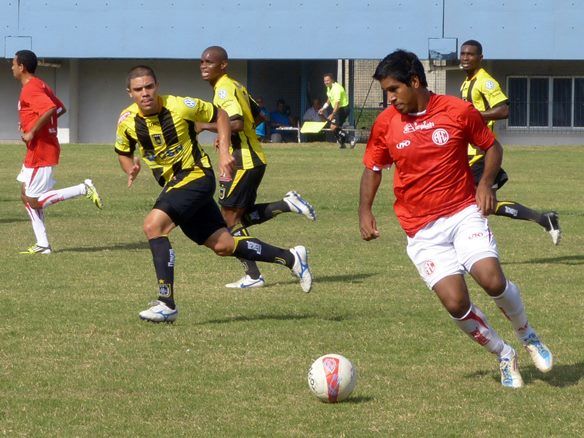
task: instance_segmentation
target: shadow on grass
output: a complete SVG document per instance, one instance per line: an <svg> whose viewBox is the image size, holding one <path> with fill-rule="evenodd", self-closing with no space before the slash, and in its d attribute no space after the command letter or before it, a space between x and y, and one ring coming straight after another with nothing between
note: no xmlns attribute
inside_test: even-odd
<svg viewBox="0 0 584 438"><path fill-rule="evenodd" d="M544 374L539 371L532 365L519 368L525 384L526 385L538 380L545 382L552 386L560 388L577 385L584 377L584 362L572 364L556 364L550 372ZM487 375L492 375L494 381L500 382L500 376L498 373L494 374L492 370L483 370L465 375L466 378L480 377Z"/></svg>
<svg viewBox="0 0 584 438"><path fill-rule="evenodd" d="M60 253L71 252L90 252L111 251L124 250L145 249L149 249L148 242L144 241L142 242L124 243L112 245L103 246L81 247L59 248L56 249L56 252Z"/></svg>
<svg viewBox="0 0 584 438"><path fill-rule="evenodd" d="M378 275L378 273L359 273L355 274L337 275L324 276L318 275L315 279L316 282L321 283L346 282L351 283L360 283L364 280L374 276Z"/></svg>
<svg viewBox="0 0 584 438"><path fill-rule="evenodd" d="M584 255L574 255L557 257L543 258L539 258L522 261L510 262L503 262L502 264L514 265L531 264L554 264L575 265L584 264Z"/></svg>
<svg viewBox="0 0 584 438"><path fill-rule="evenodd" d="M30 222L30 219L28 218L4 218L0 219L0 224L7 224L21 222Z"/></svg>
<svg viewBox="0 0 584 438"><path fill-rule="evenodd" d="M323 316L316 314L267 314L252 315L246 316L247 315L242 315L218 319L214 319L198 323L195 325L218 324L224 324L238 322L248 322L264 320L284 321L293 320L316 319L335 322L340 322L347 319L345 316L337 315L323 317Z"/></svg>
<svg viewBox="0 0 584 438"><path fill-rule="evenodd" d="M374 398L370 396L358 396L354 397L350 397L342 402L342 403L351 404L357 404L366 403L374 400Z"/></svg>

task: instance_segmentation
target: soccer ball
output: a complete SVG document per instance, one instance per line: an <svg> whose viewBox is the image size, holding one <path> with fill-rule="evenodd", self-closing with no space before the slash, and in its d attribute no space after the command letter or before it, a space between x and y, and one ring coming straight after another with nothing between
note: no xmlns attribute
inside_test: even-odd
<svg viewBox="0 0 584 438"><path fill-rule="evenodd" d="M351 393L355 387L357 379L356 370L351 361L339 354L327 354L315 360L308 372L308 385L313 394L323 402L334 403L345 400Z"/></svg>

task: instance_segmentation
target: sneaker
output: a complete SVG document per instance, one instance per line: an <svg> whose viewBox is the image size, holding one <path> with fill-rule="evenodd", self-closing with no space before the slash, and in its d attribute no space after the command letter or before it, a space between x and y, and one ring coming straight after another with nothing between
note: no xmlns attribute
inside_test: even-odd
<svg viewBox="0 0 584 438"><path fill-rule="evenodd" d="M19 252L19 254L25 254L29 255L38 254L51 254L52 250L50 246L46 247L40 246L36 244L31 246L27 249L27 250Z"/></svg>
<svg viewBox="0 0 584 438"><path fill-rule="evenodd" d="M350 142L350 148L353 149L355 148L357 142L356 138L353 138Z"/></svg>
<svg viewBox="0 0 584 438"><path fill-rule="evenodd" d="M541 342L536 334L532 333L528 338L524 340L524 346L530 355L536 367L540 372L547 373L552 369L553 365L553 357L551 352L548 347Z"/></svg>
<svg viewBox="0 0 584 438"><path fill-rule="evenodd" d="M246 275L237 281L232 283L226 284L225 285L226 288L234 288L238 289L253 288L261 287L265 286L265 281L262 275L257 279L253 279L248 275Z"/></svg>
<svg viewBox="0 0 584 438"><path fill-rule="evenodd" d="M101 209L103 208L103 204L101 198L91 180L87 178L84 182L84 183L86 187L86 198L90 199L95 205L97 208Z"/></svg>
<svg viewBox="0 0 584 438"><path fill-rule="evenodd" d="M544 227L551 237L554 245L559 245L561 238L561 229L559 223L559 216L557 212L552 211L543 214L545 221Z"/></svg>
<svg viewBox="0 0 584 438"><path fill-rule="evenodd" d="M316 214L315 210L312 205L308 202L299 194L295 191L288 191L283 199L289 207L291 211L302 214L312 221L316 221Z"/></svg>
<svg viewBox="0 0 584 438"><path fill-rule="evenodd" d="M312 283L312 277L308 263L307 258L307 249L303 246L297 246L290 249L290 250L294 256L295 260L292 270L293 274L300 279L300 284L303 291L307 293L311 291Z"/></svg>
<svg viewBox="0 0 584 438"><path fill-rule="evenodd" d="M512 355L508 358L499 358L499 365L501 376L501 384L506 387L513 388L519 388L523 386L523 380L519 372L517 362L517 353L512 348Z"/></svg>
<svg viewBox="0 0 584 438"><path fill-rule="evenodd" d="M178 309L172 309L167 306L164 302L158 300L150 303L151 307L139 313L139 317L144 320L156 323L162 322L171 323L175 321L178 315Z"/></svg>

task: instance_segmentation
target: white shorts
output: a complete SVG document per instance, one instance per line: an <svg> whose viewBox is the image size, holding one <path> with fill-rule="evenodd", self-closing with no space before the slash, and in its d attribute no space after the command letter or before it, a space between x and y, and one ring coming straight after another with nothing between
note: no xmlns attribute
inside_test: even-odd
<svg viewBox="0 0 584 438"><path fill-rule="evenodd" d="M43 194L52 189L56 183L55 179L53 177L53 166L49 166L36 168L30 168L23 166L16 180L23 183L25 187L25 195L31 198L38 198Z"/></svg>
<svg viewBox="0 0 584 438"><path fill-rule="evenodd" d="M496 241L488 225L488 221L480 212L477 205L471 205L452 216L438 219L417 232L413 238L408 237L407 253L410 258L417 268L420 275L430 289L439 281L447 276L468 273L475 262L484 258L493 257L498 258L498 253Z"/></svg>

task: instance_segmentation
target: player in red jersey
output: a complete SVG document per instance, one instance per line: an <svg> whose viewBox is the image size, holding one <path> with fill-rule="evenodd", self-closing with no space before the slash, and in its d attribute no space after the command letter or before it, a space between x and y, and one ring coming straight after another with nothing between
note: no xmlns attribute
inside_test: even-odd
<svg viewBox="0 0 584 438"><path fill-rule="evenodd" d="M551 352L541 341L527 319L519 289L504 276L499 262L497 246L485 216L493 212L497 202L492 186L502 161L502 147L484 123L480 114L472 105L452 96L435 95L428 90L423 66L415 54L398 49L379 63L374 75L387 95L391 106L379 115L374 124L364 157L365 168L361 179L359 214L361 237L367 241L380 237L372 207L382 176L382 169L395 165L394 177L395 213L408 239L407 252L428 287L434 291L458 327L499 359L502 385L515 388L521 387L523 382L517 366L517 352L493 330L480 309L471 302L463 274L468 272L495 302L511 322L517 337L527 350L539 371L548 372L554 363ZM476 190L467 160L467 143L472 143L484 151L485 169Z"/></svg>
<svg viewBox="0 0 584 438"><path fill-rule="evenodd" d="M31 221L36 239L36 243L20 254L50 254L52 250L49 244L44 221L44 209L58 202L84 195L94 203L98 208L102 209L102 202L91 180L87 178L82 184L53 191L55 181L53 177L54 167L59 163L60 147L57 137L57 118L66 112L64 105L55 95L49 86L35 75L38 62L35 54L27 49L16 52L12 62L12 70L14 78L22 83L22 88L18 102L19 124L22 140L26 145L27 151L22 168L17 178L22 184L21 197Z"/></svg>

